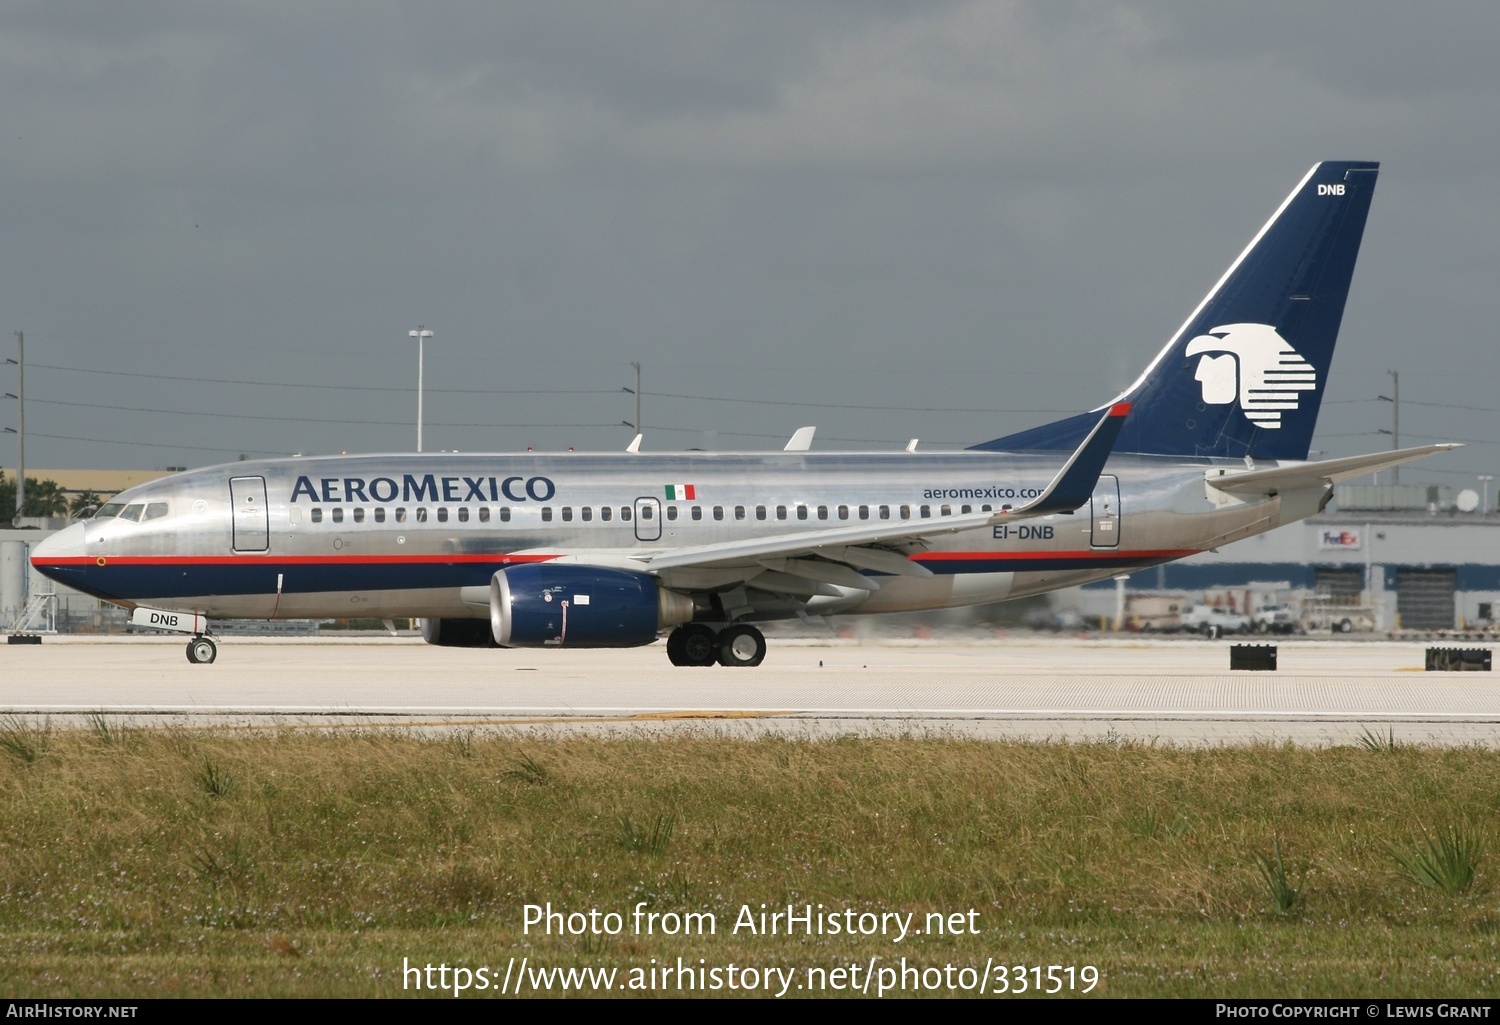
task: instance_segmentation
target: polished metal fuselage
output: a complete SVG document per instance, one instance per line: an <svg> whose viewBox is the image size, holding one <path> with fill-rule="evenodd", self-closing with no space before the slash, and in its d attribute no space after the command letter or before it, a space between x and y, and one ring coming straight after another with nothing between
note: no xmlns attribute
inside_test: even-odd
<svg viewBox="0 0 1500 1025"><path fill-rule="evenodd" d="M181 473L122 492L115 503L166 503L168 512L146 522L104 517L71 527L42 572L117 604L196 612L215 618L385 617L483 617L493 573L517 563L555 559L647 570L639 555L718 542L788 535L887 519L941 524L943 517L1020 504L1046 487L1066 453L772 453L747 454L390 454L245 461ZM994 602L1115 576L1253 535L1314 512L1327 493L1243 500L1207 487L1204 476L1244 466L1238 462L1118 455L1109 459L1093 502L1069 514L934 536L922 545L892 546L932 572L932 576L882 575L875 589L837 587L834 594L799 596L758 591L732 568L663 570L665 586L697 595L733 586L748 586L746 619L773 619L801 614L896 612ZM234 506L263 480L263 526Z"/></svg>

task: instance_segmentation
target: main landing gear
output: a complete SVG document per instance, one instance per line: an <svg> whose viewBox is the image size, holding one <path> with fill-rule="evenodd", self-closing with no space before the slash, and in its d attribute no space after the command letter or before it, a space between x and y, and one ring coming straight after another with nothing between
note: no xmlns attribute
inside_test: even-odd
<svg viewBox="0 0 1500 1025"><path fill-rule="evenodd" d="M213 639L205 635L198 635L189 641L186 648L186 657L189 662L195 664L205 664L214 662L217 655L217 645Z"/></svg>
<svg viewBox="0 0 1500 1025"><path fill-rule="evenodd" d="M747 624L736 624L716 633L712 627L703 623L689 623L674 629L667 639L667 655L672 664L678 666L709 666L716 663L725 666L758 666L765 657L767 645L763 634L754 626Z"/></svg>

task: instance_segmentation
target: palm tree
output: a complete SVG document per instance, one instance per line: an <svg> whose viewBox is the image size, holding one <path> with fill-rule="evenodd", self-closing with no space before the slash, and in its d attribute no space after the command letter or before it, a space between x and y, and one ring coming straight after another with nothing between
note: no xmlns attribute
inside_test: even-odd
<svg viewBox="0 0 1500 1025"><path fill-rule="evenodd" d="M23 515L41 517L65 517L68 513L68 501L66 495L55 481L50 480L38 481L32 478L26 478L26 507Z"/></svg>

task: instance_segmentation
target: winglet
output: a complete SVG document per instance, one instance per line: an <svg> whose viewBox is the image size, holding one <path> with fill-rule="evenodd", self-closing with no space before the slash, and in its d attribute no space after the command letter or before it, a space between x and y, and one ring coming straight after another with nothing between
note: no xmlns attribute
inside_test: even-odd
<svg viewBox="0 0 1500 1025"><path fill-rule="evenodd" d="M1009 517L1024 516L1031 517L1061 512L1071 512L1089 502L1100 475L1131 409L1131 403L1119 402L1110 406L1080 446L1059 471L1040 496L1023 506L999 511L992 518L992 522L999 522Z"/></svg>

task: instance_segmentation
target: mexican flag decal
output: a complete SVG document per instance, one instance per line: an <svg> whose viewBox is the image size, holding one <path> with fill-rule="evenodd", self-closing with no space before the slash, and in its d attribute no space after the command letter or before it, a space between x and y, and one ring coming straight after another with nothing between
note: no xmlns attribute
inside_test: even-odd
<svg viewBox="0 0 1500 1025"><path fill-rule="evenodd" d="M665 488L665 496L667 501L691 501L696 500L696 493L695 486L691 484L667 484Z"/></svg>

